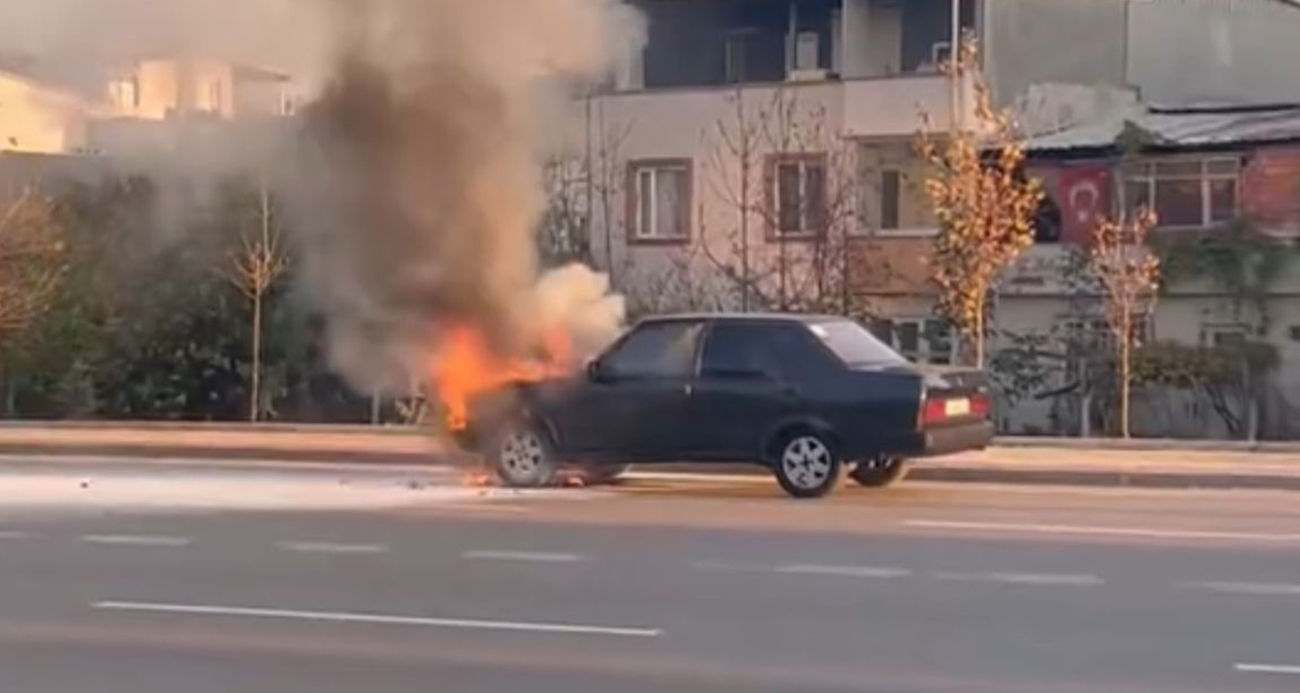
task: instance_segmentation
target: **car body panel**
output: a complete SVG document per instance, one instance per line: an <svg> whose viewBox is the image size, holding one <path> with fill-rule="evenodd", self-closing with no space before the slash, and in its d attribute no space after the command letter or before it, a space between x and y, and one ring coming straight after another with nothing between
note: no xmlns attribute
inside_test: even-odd
<svg viewBox="0 0 1300 693"><path fill-rule="evenodd" d="M657 318L641 322L610 347L584 374L566 379L523 384L476 399L471 405L471 428L460 437L467 447L479 447L487 431L504 417L525 416L543 423L559 456L571 462L770 462L777 442L795 429L810 429L827 434L844 460L858 460L878 455L915 457L986 447L993 434L986 415L974 413L923 427L920 413L926 398L987 396L987 378L978 370L915 365L881 344L844 344L843 339L862 340L840 317L773 315L698 315ZM872 357L861 363L846 363L844 355Z"/></svg>

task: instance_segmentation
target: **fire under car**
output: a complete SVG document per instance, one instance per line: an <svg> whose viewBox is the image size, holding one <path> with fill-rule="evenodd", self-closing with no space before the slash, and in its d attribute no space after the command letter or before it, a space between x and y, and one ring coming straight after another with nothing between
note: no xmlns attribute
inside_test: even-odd
<svg viewBox="0 0 1300 693"><path fill-rule="evenodd" d="M834 488L846 468L851 479L864 486L886 486L901 480L911 459L984 448L992 438L986 377L981 370L926 366L911 363L856 322L838 317L773 314L711 314L655 317L636 324L577 376L514 384L477 397L469 405L468 425L459 433L461 445L481 453L503 484L519 488L550 485L563 468L582 468L590 480L611 480L632 464L679 463L752 463L770 469L785 492L797 498L822 497Z"/></svg>

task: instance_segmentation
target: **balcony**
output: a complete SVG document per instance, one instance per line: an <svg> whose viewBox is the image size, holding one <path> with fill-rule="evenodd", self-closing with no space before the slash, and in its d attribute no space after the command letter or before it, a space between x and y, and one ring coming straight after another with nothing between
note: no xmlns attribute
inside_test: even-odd
<svg viewBox="0 0 1300 693"><path fill-rule="evenodd" d="M850 79L843 82L843 126L845 135L851 137L909 137L920 131L925 123L922 114L928 116L930 129L945 131L949 129L951 122L952 83L950 78L936 73L913 73L903 75L875 78ZM960 96L961 111L958 115L958 125L962 130L975 124L971 78L962 80Z"/></svg>

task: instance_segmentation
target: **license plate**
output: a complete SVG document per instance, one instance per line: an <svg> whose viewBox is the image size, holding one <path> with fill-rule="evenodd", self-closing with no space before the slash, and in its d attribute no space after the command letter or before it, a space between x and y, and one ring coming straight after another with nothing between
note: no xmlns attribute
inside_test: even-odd
<svg viewBox="0 0 1300 693"><path fill-rule="evenodd" d="M970 402L968 398L956 398L954 399L949 399L945 401L945 414L950 417L970 415Z"/></svg>

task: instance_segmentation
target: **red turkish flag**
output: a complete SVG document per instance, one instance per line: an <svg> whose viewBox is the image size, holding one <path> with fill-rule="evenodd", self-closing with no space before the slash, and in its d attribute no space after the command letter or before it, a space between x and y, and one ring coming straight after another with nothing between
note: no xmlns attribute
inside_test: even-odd
<svg viewBox="0 0 1300 693"><path fill-rule="evenodd" d="M1061 212L1062 233L1061 242L1085 244L1090 242L1096 228L1111 212L1112 187L1110 169L1104 166L1091 165L1064 167L1060 171L1056 200Z"/></svg>

